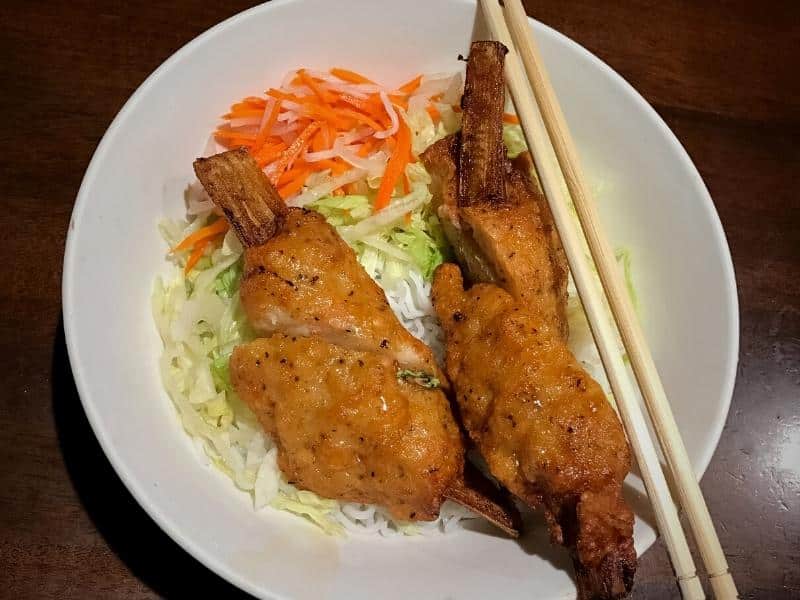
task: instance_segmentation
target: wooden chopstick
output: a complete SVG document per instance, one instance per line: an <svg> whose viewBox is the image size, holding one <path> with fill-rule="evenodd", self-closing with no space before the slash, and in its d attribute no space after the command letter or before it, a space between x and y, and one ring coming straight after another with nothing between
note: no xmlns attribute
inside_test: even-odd
<svg viewBox="0 0 800 600"><path fill-rule="evenodd" d="M598 286L583 251L582 234L569 213L569 198L565 193L563 177L540 110L524 72L518 55L497 0L480 0L483 15L493 37L508 47L509 53L506 59L506 81L547 198L569 262L573 277L585 310L625 428L649 495L659 529L669 553L683 597L691 599L705 598L681 524L637 398L617 347L616 336L606 311L603 292ZM612 262L608 270L616 274L616 265ZM523 24L528 27L526 16Z"/></svg>
<svg viewBox="0 0 800 600"><path fill-rule="evenodd" d="M719 540L687 453L655 364L615 261L613 251L601 226L595 203L580 165L578 154L532 33L527 16L520 0L505 0L506 20L540 110L582 227L635 375L644 398L659 441L676 485L681 505L685 511L706 569L715 597L723 599L736 598L738 594Z"/></svg>

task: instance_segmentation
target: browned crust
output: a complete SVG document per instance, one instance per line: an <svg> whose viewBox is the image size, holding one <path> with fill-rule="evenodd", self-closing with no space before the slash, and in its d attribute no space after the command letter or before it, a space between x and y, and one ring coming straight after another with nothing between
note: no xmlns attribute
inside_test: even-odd
<svg viewBox="0 0 800 600"><path fill-rule="evenodd" d="M526 151L511 161L511 167L506 177L506 190L510 204L521 204L529 199L533 210L537 215L548 241L546 248L549 255L550 269L552 273L552 291L557 299L556 308L557 325L564 340L568 340L569 332L567 313L569 265L547 200L538 186L530 154Z"/></svg>
<svg viewBox="0 0 800 600"><path fill-rule="evenodd" d="M242 243L247 247L262 245L274 235L287 209L283 201L255 161L245 149L236 149L205 158L198 158L194 163L195 173L214 203L222 210Z"/></svg>
<svg viewBox="0 0 800 600"><path fill-rule="evenodd" d="M478 203L500 203L505 201L504 176L506 160L506 151L502 138L502 116L505 104L503 66L506 49L500 42L479 41L472 44L466 71L465 89L462 99L462 123L458 183L458 206L467 206Z"/></svg>
<svg viewBox="0 0 800 600"><path fill-rule="evenodd" d="M431 177L432 203L439 217L444 233L460 263L464 266L471 282L494 282L496 278L491 267L469 232L463 227L459 216L457 194L459 147L459 134L453 134L435 142L419 156Z"/></svg>
<svg viewBox="0 0 800 600"><path fill-rule="evenodd" d="M493 486L471 463L467 462L465 466L463 479L456 479L445 492L445 497L475 512L510 536L515 538L519 537L521 518L507 494Z"/></svg>

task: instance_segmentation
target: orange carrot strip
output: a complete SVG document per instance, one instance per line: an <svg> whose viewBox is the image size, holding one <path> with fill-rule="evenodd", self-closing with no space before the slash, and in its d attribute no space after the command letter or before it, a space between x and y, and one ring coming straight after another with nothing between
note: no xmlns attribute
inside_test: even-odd
<svg viewBox="0 0 800 600"><path fill-rule="evenodd" d="M406 97L399 95L389 95L389 98L392 103L404 109L404 110L408 110L408 100Z"/></svg>
<svg viewBox="0 0 800 600"><path fill-rule="evenodd" d="M177 251L185 250L194 246L201 241L209 239L220 233L228 231L228 222L224 219L218 219L213 223L201 228L189 235L176 246L172 250Z"/></svg>
<svg viewBox="0 0 800 600"><path fill-rule="evenodd" d="M359 84L374 84L374 82L360 74L346 69L338 68L332 68L330 71L331 74L340 79L347 82Z"/></svg>
<svg viewBox="0 0 800 600"><path fill-rule="evenodd" d="M336 134L334 127L328 121L321 128L323 133L324 145L324 149L332 149Z"/></svg>
<svg viewBox="0 0 800 600"><path fill-rule="evenodd" d="M402 175L409 160L411 153L411 137L409 128L403 119L401 118L397 135L397 141L394 150L387 163L376 198L374 206L374 211L378 211L386 207L390 202L392 193L394 190L399 179Z"/></svg>
<svg viewBox="0 0 800 600"><path fill-rule="evenodd" d="M266 100L254 97L248 97L230 106L230 112L236 112L240 110L257 109L261 109L263 110L266 104Z"/></svg>
<svg viewBox="0 0 800 600"><path fill-rule="evenodd" d="M342 188L340 187L338 188L336 188L333 192L333 196L344 196L345 194Z"/></svg>
<svg viewBox="0 0 800 600"><path fill-rule="evenodd" d="M375 104L367 100L347 94L342 94L338 96L337 100L350 105L365 113L372 113L376 108Z"/></svg>
<svg viewBox="0 0 800 600"><path fill-rule="evenodd" d="M434 104L430 104L426 109L431 118L434 122L440 120L441 116L440 112Z"/></svg>
<svg viewBox="0 0 800 600"><path fill-rule="evenodd" d="M256 137L252 151L256 152L264 145L265 141L276 122L280 111L282 100L278 99L275 99L272 109L266 121Z"/></svg>
<svg viewBox="0 0 800 600"><path fill-rule="evenodd" d="M519 119L516 114L504 113L503 118L503 122L509 124L518 124L520 123Z"/></svg>
<svg viewBox="0 0 800 600"><path fill-rule="evenodd" d="M350 165L339 158L336 158L333 160L334 164L332 168L332 175L336 176L340 175L349 170L351 167Z"/></svg>
<svg viewBox="0 0 800 600"><path fill-rule="evenodd" d="M319 131L315 134L311 142L311 150L314 152L318 152L326 149L327 127L321 127Z"/></svg>
<svg viewBox="0 0 800 600"><path fill-rule="evenodd" d="M310 163L310 167L315 171L322 171L326 169L330 169L334 167L335 163L333 159L322 159L324 160L315 161Z"/></svg>
<svg viewBox="0 0 800 600"><path fill-rule="evenodd" d="M420 86L422 75L415 76L416 77L399 87L398 91L406 95L410 95Z"/></svg>
<svg viewBox="0 0 800 600"><path fill-rule="evenodd" d="M278 193L284 200L298 192L303 186L310 173L309 171L303 171L290 181L278 189Z"/></svg>
<svg viewBox="0 0 800 600"><path fill-rule="evenodd" d="M329 104L331 100L327 92L321 89L316 81L307 73L305 69L299 69L298 74L301 81L312 90L313 94L324 104Z"/></svg>
<svg viewBox="0 0 800 600"><path fill-rule="evenodd" d="M295 160L301 155L310 142L312 137L320 127L320 123L315 121L309 124L290 145L287 149L282 152L275 163L275 167L270 176L271 183L275 185L277 181L285 170L290 167Z"/></svg>
<svg viewBox="0 0 800 600"><path fill-rule="evenodd" d="M342 109L335 111L340 115L351 118L357 121L361 122L377 131L383 130L383 127L373 119L366 115L358 111L349 109Z"/></svg>
<svg viewBox="0 0 800 600"><path fill-rule="evenodd" d="M222 116L222 118L226 120L230 120L236 118L261 117L263 115L264 109L252 108L251 106L246 108L240 108L232 111Z"/></svg>
<svg viewBox="0 0 800 600"><path fill-rule="evenodd" d="M215 131L215 136L221 139L228 139L237 138L246 139L252 141L256 140L256 135L248 133L234 129L220 128Z"/></svg>
<svg viewBox="0 0 800 600"><path fill-rule="evenodd" d="M344 128L345 122L343 118L349 115L340 114L343 111L335 110L327 106L311 102L305 102L303 106L302 114L309 117L313 120L324 120L338 128Z"/></svg>
<svg viewBox="0 0 800 600"><path fill-rule="evenodd" d="M377 139L373 137L369 137L361 146L357 152L358 157L365 157L372 151L374 147Z"/></svg>
<svg viewBox="0 0 800 600"><path fill-rule="evenodd" d="M459 113L462 111L461 106L458 104L454 104L453 106L452 104L452 109L454 112Z"/></svg>
<svg viewBox="0 0 800 600"><path fill-rule="evenodd" d="M263 98L255 96L248 96L241 101L245 103L251 104L258 107L262 107L262 108L266 106L266 100Z"/></svg>
<svg viewBox="0 0 800 600"><path fill-rule="evenodd" d="M194 249L187 260L184 270L184 273L187 274L191 271L198 262L204 253L205 247L211 239L205 239L195 244Z"/></svg>
<svg viewBox="0 0 800 600"><path fill-rule="evenodd" d="M274 88L269 88L265 93L269 96L273 98L281 100L285 100L301 104L309 102L313 102L313 98L309 97L303 97L288 93Z"/></svg>
<svg viewBox="0 0 800 600"><path fill-rule="evenodd" d="M285 171L277 181L277 186L282 186L290 182L297 177L302 174L304 170L296 167L289 170Z"/></svg>
<svg viewBox="0 0 800 600"><path fill-rule="evenodd" d="M223 138L215 136L216 141L227 148L231 149L234 148L243 147L250 148L253 143L253 139L245 139L238 137L233 137Z"/></svg>
<svg viewBox="0 0 800 600"><path fill-rule="evenodd" d="M271 145L264 145L259 151L254 154L254 158L261 168L270 163L279 157L280 155L287 147L285 143L281 142Z"/></svg>
<svg viewBox="0 0 800 600"><path fill-rule="evenodd" d="M334 175L338 175L348 170L351 167L346 163L337 158L335 159L328 159L317 161L310 163L310 166L313 171L317 172L330 169Z"/></svg>

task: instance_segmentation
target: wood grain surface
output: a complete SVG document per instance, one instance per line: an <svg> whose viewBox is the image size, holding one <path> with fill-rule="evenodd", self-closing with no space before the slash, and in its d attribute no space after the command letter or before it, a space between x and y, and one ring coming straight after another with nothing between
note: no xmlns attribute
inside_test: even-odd
<svg viewBox="0 0 800 600"><path fill-rule="evenodd" d="M114 598L245 597L184 552L147 517L118 479L100 449L82 411L69 368L60 314L61 261L69 216L84 171L101 136L131 92L170 54L213 24L251 5L246 1L100 2L4 2L0 7L0 191L3 202L0 279L0 379L6 386L0 400L0 598ZM793 2L645 0L612 2L540 0L527 2L528 12L587 47L629 80L659 112L689 152L711 192L727 234L733 256L741 304L741 354L735 396L722 439L702 485L743 598L800 598L800 63L800 4ZM642 557L634 598L673 598L678 596L664 549L659 542Z"/></svg>

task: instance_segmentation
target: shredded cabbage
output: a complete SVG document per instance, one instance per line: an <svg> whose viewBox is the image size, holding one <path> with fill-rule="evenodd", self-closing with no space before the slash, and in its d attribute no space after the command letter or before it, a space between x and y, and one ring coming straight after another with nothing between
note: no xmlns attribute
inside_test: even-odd
<svg viewBox="0 0 800 600"><path fill-rule="evenodd" d="M509 158L515 158L520 154L527 150L527 147L522 129L519 124L504 124L503 129L503 140L507 150L507 154Z"/></svg>
<svg viewBox="0 0 800 600"><path fill-rule="evenodd" d="M187 276L182 272L189 252L169 254L170 274L156 279L152 296L152 311L164 348L160 363L162 381L174 403L183 426L211 463L230 478L238 488L251 494L256 510L268 506L305 517L329 534L340 535L346 532L370 532L388 536L452 531L464 519L475 518L467 509L448 501L442 505L439 518L431 523L407 523L395 521L383 507L325 499L289 484L277 466L277 448L230 384L229 361L233 348L256 337L245 319L238 295L242 271L242 248L232 231L228 232L221 246L208 252ZM430 279L436 267L450 256L438 218L430 209L429 175L419 161L406 166L407 193L396 193L388 207L374 214L373 201L381 179L356 168L336 178L314 175L306 191L291 200L293 205L306 205L322 214L354 249L362 265L384 290L391 307L412 334L428 344L441 362L443 355L443 337L430 300ZM460 116L450 105L460 95L461 77L446 80L433 78L410 102L411 111L405 115L412 134L412 152L417 155L434 142L460 128ZM570 346L592 375L603 384L605 379L580 302L570 281L568 315L571 331ZM200 187L192 184L187 191L188 221L163 221L158 227L169 248L207 223L211 213L208 198ZM511 158L527 149L519 125L506 125L502 135ZM617 250L632 300L636 303L629 250ZM423 107L444 90L444 104L436 104L442 119L436 125ZM333 190L360 179L359 194L332 196ZM401 371L398 377L419 378L415 371ZM425 383L433 388L439 384L433 378Z"/></svg>
<svg viewBox="0 0 800 600"><path fill-rule="evenodd" d="M169 254L170 275L156 279L152 296L153 315L165 348L160 361L162 380L177 409L183 427L214 466L231 478L237 487L251 494L256 510L268 506L303 516L329 534L341 535L346 532L377 533L384 536L422 534L452 530L463 519L475 518L467 509L446 501L436 522L413 524L395 521L383 507L328 500L288 484L277 466L277 449L246 405L240 400L230 384L229 361L234 347L255 338L242 310L238 294L242 270L242 247L231 231L220 246L202 259L187 277L183 271L187 253ZM367 271L384 286L390 305L412 334L429 343L438 357L442 357L442 339L430 300L430 275L443 258L444 240L436 218L425 207L431 198L427 190L428 177L421 165L409 165L408 175L413 189L409 195L396 197L387 209L413 206L409 223L402 212L378 229L370 225L364 238L351 241ZM369 196L327 196L312 204L338 229L368 221L374 216ZM210 211L198 215L190 222L165 220L158 226L169 247L206 224Z"/></svg>

